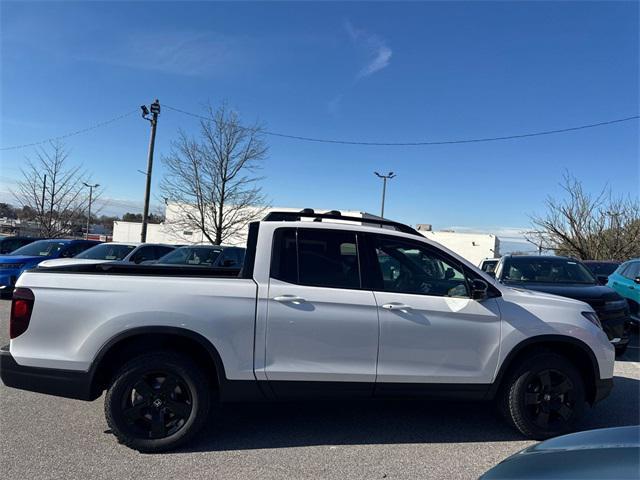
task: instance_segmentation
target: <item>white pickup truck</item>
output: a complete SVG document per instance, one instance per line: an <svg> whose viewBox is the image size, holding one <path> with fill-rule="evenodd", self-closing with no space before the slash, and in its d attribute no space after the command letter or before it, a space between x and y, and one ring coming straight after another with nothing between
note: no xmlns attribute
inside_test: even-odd
<svg viewBox="0 0 640 480"><path fill-rule="evenodd" d="M11 344L0 351L2 381L10 387L92 401L106 391L105 410L108 424L121 443L141 451L170 450L194 437L218 402L334 397L430 396L498 401L507 419L528 438L545 438L571 430L586 406L607 397L613 385L614 350L590 305L570 299L502 286L464 259L430 241L411 228L395 222L345 217L306 210L298 213L275 212L250 226L245 264L239 273L208 268L118 264L74 265L29 270L19 278L12 305L10 324Z"/></svg>

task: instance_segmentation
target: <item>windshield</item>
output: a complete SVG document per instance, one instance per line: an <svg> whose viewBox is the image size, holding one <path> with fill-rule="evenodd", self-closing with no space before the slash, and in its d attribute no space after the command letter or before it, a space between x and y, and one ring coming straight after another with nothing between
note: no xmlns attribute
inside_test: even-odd
<svg viewBox="0 0 640 480"><path fill-rule="evenodd" d="M44 240L40 240L29 244L15 250L10 255L14 256L18 255L25 256L54 256L66 246L66 242L60 242Z"/></svg>
<svg viewBox="0 0 640 480"><path fill-rule="evenodd" d="M575 260L559 258L521 258L513 257L507 263L503 280L515 282L530 283L576 284L597 284L596 280L590 270L581 263Z"/></svg>
<svg viewBox="0 0 640 480"><path fill-rule="evenodd" d="M185 247L179 248L161 258L157 263L183 265L190 265L213 266L216 260L222 251L222 249L203 246L204 247Z"/></svg>
<svg viewBox="0 0 640 480"><path fill-rule="evenodd" d="M618 268L619 264L612 262L591 262L587 264L588 267L594 274L604 276L609 276Z"/></svg>
<svg viewBox="0 0 640 480"><path fill-rule="evenodd" d="M136 248L134 245L113 245L104 243L91 248L74 257L77 258L84 259L107 260L116 261L121 260L129 253Z"/></svg>

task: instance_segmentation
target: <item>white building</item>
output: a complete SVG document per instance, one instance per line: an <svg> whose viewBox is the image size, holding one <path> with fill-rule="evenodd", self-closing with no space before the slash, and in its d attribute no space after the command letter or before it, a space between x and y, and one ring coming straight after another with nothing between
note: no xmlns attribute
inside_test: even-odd
<svg viewBox="0 0 640 480"><path fill-rule="evenodd" d="M432 231L430 225L419 224L416 229L427 238L439 243L476 265L486 258L499 257L499 240L495 235L478 233L463 233L451 231ZM165 208L165 221L160 224L147 224L147 242L152 243L179 244L186 244L209 243L201 231L185 227L181 217L185 214L185 208L170 201ZM141 223L133 222L115 221L113 231L113 242L139 242L141 233ZM366 212L349 210L340 210L341 215L360 218L381 218ZM246 239L246 233L234 237L225 241L224 245L244 246ZM260 216L261 217L272 211L299 212L303 208L281 207L273 207L265 210ZM325 213L329 210L315 210L319 213Z"/></svg>
<svg viewBox="0 0 640 480"><path fill-rule="evenodd" d="M185 209L170 201L165 208L165 221L160 224L147 224L147 242L152 243L177 244L186 244L209 243L202 231L184 227L184 222L180 220ZM113 242L139 242L141 234L141 223L135 222L114 221L113 232ZM341 215L362 218L380 218L366 212L347 210L340 210ZM246 233L231 238L225 241L224 245L244 246L246 238ZM303 208L281 207L273 207L265 209L261 217L272 211L299 212ZM314 210L319 213L325 213L330 210Z"/></svg>
<svg viewBox="0 0 640 480"><path fill-rule="evenodd" d="M452 231L431 231L431 225L419 224L416 229L427 238L440 244L456 253L475 265L479 265L481 261L487 258L496 258L500 256L500 242L497 236L492 234L478 233L464 233Z"/></svg>

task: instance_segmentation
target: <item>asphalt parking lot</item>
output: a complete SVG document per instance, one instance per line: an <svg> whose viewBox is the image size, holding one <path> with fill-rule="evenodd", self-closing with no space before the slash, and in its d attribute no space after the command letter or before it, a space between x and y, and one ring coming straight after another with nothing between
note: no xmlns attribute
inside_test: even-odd
<svg viewBox="0 0 640 480"><path fill-rule="evenodd" d="M390 479L423 478L474 479L507 456L531 444L497 418L492 404L438 403L419 401L375 401L364 403L284 404L226 406L212 419L206 431L192 444L179 452L156 455L142 455L119 445L107 429L102 410L102 399L89 403L18 391L0 385L0 471L4 478L48 479L53 478L78 479L92 478L151 479L178 478L201 479L306 478L367 479L386 478ZM616 365L615 388L612 395L587 413L581 425L581 429L640 424L640 345L637 332L627 353ZM9 301L0 301L0 344L7 344Z"/></svg>

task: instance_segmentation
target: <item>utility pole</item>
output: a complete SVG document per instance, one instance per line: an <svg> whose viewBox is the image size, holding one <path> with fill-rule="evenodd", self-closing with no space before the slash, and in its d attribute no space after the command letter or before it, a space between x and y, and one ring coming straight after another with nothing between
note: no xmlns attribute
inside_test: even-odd
<svg viewBox="0 0 640 480"><path fill-rule="evenodd" d="M42 211L42 215L44 218L45 206L44 207L45 200L46 185L47 179L47 174L44 174L42 190L41 207Z"/></svg>
<svg viewBox="0 0 640 480"><path fill-rule="evenodd" d="M91 213L92 201L92 193L93 189L99 187L100 185L96 183L97 184L89 184L85 182L83 182L84 186L88 187L90 191L87 222L85 239L88 239L88 237L90 229Z"/></svg>
<svg viewBox="0 0 640 480"><path fill-rule="evenodd" d="M390 172L386 175L381 174L377 172L374 172L375 175L380 178L383 179L382 202L381 209L381 217L384 217L385 198L386 194L386 184L388 179L392 179L396 176L394 172Z"/></svg>
<svg viewBox="0 0 640 480"><path fill-rule="evenodd" d="M153 162L153 156L158 116L160 113L160 104L158 98L150 105L149 109L144 105L141 106L142 113L142 117L150 122L151 126L151 132L148 153L148 163L146 177L146 184L144 205L141 229L141 242L144 243L146 242L147 227L150 197L151 181ZM151 114L151 118L148 117L150 108Z"/></svg>

